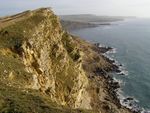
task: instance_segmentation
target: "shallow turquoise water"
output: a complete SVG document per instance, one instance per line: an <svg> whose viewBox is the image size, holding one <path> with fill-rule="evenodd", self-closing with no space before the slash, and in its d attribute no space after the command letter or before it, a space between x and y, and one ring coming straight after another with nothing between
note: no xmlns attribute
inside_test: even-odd
<svg viewBox="0 0 150 113"><path fill-rule="evenodd" d="M117 78L121 79L126 84L122 86L122 90L123 90L125 96L131 96L137 99L139 102L138 104L146 109L150 109L150 19L131 19L133 20L128 20L120 22L114 23L110 26L106 26L94 28L90 28L73 31L71 31L72 33L92 42L99 42L103 44L117 48L117 53L113 55L115 59L124 64L129 73L128 76L118 76Z"/></svg>

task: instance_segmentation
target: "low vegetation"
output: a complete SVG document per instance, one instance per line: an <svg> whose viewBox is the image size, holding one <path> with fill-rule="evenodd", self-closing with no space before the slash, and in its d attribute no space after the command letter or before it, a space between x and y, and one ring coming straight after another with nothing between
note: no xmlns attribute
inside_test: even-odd
<svg viewBox="0 0 150 113"><path fill-rule="evenodd" d="M129 113L127 109L120 108L114 103L113 99L109 96L107 86L103 75L99 75L100 73L95 73L95 66L98 70L103 69L110 69L111 67L110 63L105 60L102 56L97 53L92 49L93 45L73 36L66 32L62 30L61 26L56 15L54 15L52 11L46 8L36 10L32 11L27 11L13 16L2 18L0 20L0 112L3 113L95 113L99 112L104 113L123 113ZM109 101L104 99L109 97ZM113 112L118 110L119 112Z"/></svg>

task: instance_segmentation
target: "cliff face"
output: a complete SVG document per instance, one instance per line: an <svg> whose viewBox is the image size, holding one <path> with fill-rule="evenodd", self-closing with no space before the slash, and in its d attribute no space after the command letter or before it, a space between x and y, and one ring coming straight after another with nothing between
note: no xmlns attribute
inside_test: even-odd
<svg viewBox="0 0 150 113"><path fill-rule="evenodd" d="M21 112L25 113L29 112L34 113L67 113L74 112L72 113L85 112L90 113L94 112L111 113L119 113L121 112L128 113L129 111L114 102L111 96L109 98L109 93L106 80L103 76L105 71L112 71L112 64L108 62L105 58L100 55L94 50L96 47L76 37L72 36L66 32L62 30L58 17L54 15L52 11L46 8L42 8L34 11L29 11L0 19L0 85L0 108L1 112ZM100 70L103 73L96 72Z"/></svg>

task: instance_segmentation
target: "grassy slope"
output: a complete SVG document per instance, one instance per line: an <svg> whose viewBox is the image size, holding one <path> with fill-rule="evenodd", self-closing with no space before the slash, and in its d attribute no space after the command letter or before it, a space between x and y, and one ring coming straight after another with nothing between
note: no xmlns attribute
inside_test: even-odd
<svg viewBox="0 0 150 113"><path fill-rule="evenodd" d="M21 53L20 47L23 41L30 37L30 32L32 32L30 29L35 27L38 23L45 19L44 18L38 11L38 13L30 14L32 12L27 12L27 15L25 12L25 16L18 17L14 19L11 19L7 17L7 22L2 22L1 20L0 27L0 85L0 112L9 113L39 113L78 113L78 112L82 113L86 112L83 110L70 110L72 109L66 107L60 106L53 102L46 96L40 92L39 91L31 90L24 89L24 86L29 83L32 79L31 74L26 72L25 69L24 65L22 64L21 59L18 53ZM78 54L71 53L70 55L75 61L78 56ZM85 111L87 112L86 113L90 112L91 113L90 111ZM69 48L68 51L70 51ZM15 17L10 17L13 18Z"/></svg>
<svg viewBox="0 0 150 113"><path fill-rule="evenodd" d="M93 113L92 111L86 110L72 109L67 106L61 106L52 101L47 95L47 93L43 93L37 90L27 89L26 86L30 84L32 80L31 73L29 73L25 70L25 66L22 62L22 51L21 47L23 42L27 40L33 36L33 30L36 26L47 18L43 14L42 10L38 10L32 12L30 11L13 16L0 19L0 112L5 113ZM61 59L63 59L65 54L59 51L59 44L55 42L55 36L52 45L50 49L51 50L49 56L52 60L52 68L51 68L54 72L56 79L56 91L58 95L65 95L65 100L70 101L68 97L67 97L70 93L72 86L73 88L74 83L72 82L79 72L75 69L76 64L80 62L80 52L84 53L83 67L84 67L88 74L89 81L91 86L89 89L94 100L92 104L96 110L99 109L103 113L119 113L122 110L125 111L121 113L129 113L122 109L119 111L118 107L113 101L111 97L109 97L110 101L108 101L106 105L106 100L102 100L101 98L109 98L105 96L110 96L107 91L102 91L107 89L106 81L105 81L102 76L98 77L99 75L95 77L95 70L97 67L103 70L106 70L112 66L109 62L108 62L101 56L94 51L93 50L93 45L90 44L78 38L75 39L68 34L64 32L60 41L62 45L64 50L67 54L67 64L64 63L64 67L62 70L58 67L62 66ZM48 20L50 19L52 24L51 29L48 28L48 30L53 30L52 35L56 36L54 35L56 26L57 28L58 23L54 14ZM39 38L38 36L36 42ZM113 105L109 107L112 103ZM42 30L45 31L46 29Z"/></svg>

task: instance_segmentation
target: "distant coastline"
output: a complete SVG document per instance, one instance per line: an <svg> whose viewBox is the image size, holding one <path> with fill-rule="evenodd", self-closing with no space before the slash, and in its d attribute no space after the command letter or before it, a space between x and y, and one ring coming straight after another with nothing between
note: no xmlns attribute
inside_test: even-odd
<svg viewBox="0 0 150 113"><path fill-rule="evenodd" d="M73 30L81 29L86 28L90 28L93 27L91 28L96 27L100 26L97 24L87 23L83 22L69 21L61 20L61 24L64 29L68 31Z"/></svg>
<svg viewBox="0 0 150 113"><path fill-rule="evenodd" d="M68 31L81 29L86 28L90 28L102 26L108 26L112 24L112 22L124 21L127 18L136 18L134 17L129 17L113 16L99 16L88 14L83 14L79 15L61 15L59 16L61 20L61 23L64 29Z"/></svg>

